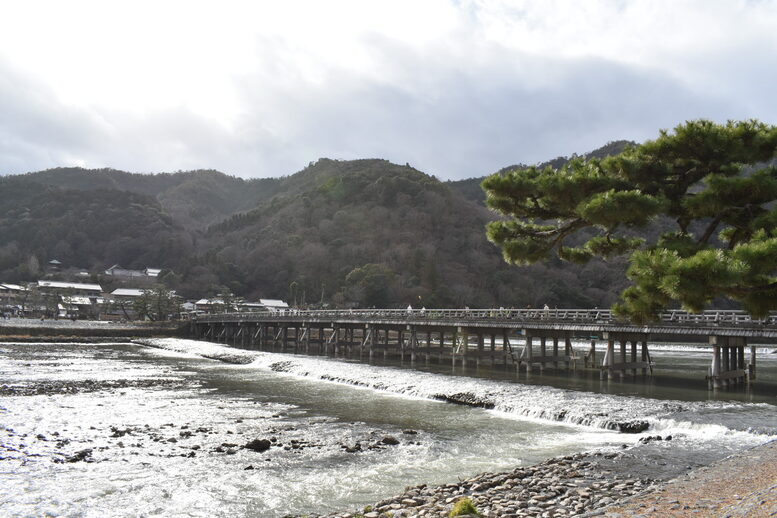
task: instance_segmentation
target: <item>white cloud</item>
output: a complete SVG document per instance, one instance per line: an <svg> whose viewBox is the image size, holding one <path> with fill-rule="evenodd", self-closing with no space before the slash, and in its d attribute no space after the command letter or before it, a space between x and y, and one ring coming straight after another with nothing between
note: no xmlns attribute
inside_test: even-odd
<svg viewBox="0 0 777 518"><path fill-rule="evenodd" d="M242 176L288 175L319 156L338 158L385 157L447 178L481 175L515 162L533 162L588 149L618 138L644 139L687 118L757 118L777 123L773 93L777 88L777 72L769 65L777 61L777 1L480 1L368 2L356 1L243 2L7 2L0 7L0 173L14 173L61 165L109 166L142 172L211 167Z"/></svg>

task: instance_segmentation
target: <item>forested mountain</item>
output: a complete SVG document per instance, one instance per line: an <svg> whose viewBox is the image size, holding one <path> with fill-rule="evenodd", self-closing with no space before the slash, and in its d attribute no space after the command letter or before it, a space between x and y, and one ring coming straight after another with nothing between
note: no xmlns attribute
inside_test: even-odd
<svg viewBox="0 0 777 518"><path fill-rule="evenodd" d="M293 176L273 179L243 180L212 171L149 175L137 175L111 170L58 169L0 179L0 279L9 282L35 278L37 267L53 258L98 273L115 262L127 267L161 266L170 272L163 279L188 298L229 290L239 296L284 298L296 303L373 306L540 306L579 307L608 306L624 286L622 264L591 263L583 267L559 263L520 268L505 264L497 247L486 241L484 225L496 216L453 184L442 182L410 167L379 160L340 161L321 159Z"/></svg>
<svg viewBox="0 0 777 518"><path fill-rule="evenodd" d="M89 191L66 189L40 184L26 177L7 177L0 180L0 278L15 280L33 279L38 275L41 263L55 257L67 264L95 268L106 263L119 262L129 265L157 264L166 260L169 255L181 252L189 253L193 250L191 236L178 225L153 197L137 193L99 188Z"/></svg>
<svg viewBox="0 0 777 518"><path fill-rule="evenodd" d="M110 169L57 168L19 176L37 183L72 190L110 190L123 191L151 196L155 198L169 215L175 218L180 225L189 228L201 228L240 211L253 208L258 202L275 194L280 188L281 180L276 178L244 180L211 170L203 170L187 172L151 174L136 174Z"/></svg>

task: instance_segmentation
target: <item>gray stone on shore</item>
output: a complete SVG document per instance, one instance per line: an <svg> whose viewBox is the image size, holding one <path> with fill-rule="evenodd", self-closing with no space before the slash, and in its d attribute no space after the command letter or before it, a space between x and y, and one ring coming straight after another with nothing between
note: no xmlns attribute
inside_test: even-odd
<svg viewBox="0 0 777 518"><path fill-rule="evenodd" d="M519 518L556 518L586 515L615 502L638 493L650 485L650 481L635 478L623 480L600 469L589 454L579 454L551 459L535 466L521 467L505 473L486 473L457 482L434 487L430 487L424 484L407 488L403 494L377 502L369 512L362 514L367 518L406 518L447 517L458 500L465 497L471 498L482 517ZM323 514L317 518L341 518L360 515L360 512ZM313 518L317 515L307 515Z"/></svg>

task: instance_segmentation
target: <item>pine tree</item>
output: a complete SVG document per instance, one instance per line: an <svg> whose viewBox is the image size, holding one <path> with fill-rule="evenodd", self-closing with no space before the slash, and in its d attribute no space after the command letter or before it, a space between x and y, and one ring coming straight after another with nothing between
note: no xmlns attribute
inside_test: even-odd
<svg viewBox="0 0 777 518"><path fill-rule="evenodd" d="M678 125L673 132L662 131L657 139L630 147L620 154L602 159L574 159L560 169L531 167L490 176L482 183L489 207L508 218L490 222L486 231L490 240L502 248L506 262L525 266L556 256L564 260L584 263L594 257L607 258L629 254L628 278L633 282L614 307L616 313L639 323L654 319L658 312L678 303L692 312L700 312L718 297L734 300L755 317L762 317L777 307L777 174L777 128L752 120L717 124L703 119ZM656 220L672 227L650 241L645 229Z"/></svg>

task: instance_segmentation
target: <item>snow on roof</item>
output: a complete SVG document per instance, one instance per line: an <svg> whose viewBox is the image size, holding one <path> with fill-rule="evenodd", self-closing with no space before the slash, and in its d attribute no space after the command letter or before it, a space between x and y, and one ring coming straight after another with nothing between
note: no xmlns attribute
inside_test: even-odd
<svg viewBox="0 0 777 518"><path fill-rule="evenodd" d="M25 287L18 285L6 283L0 283L0 289L6 289L12 291L28 291Z"/></svg>
<svg viewBox="0 0 777 518"><path fill-rule="evenodd" d="M281 300L275 299L260 299L261 304L266 307L274 307L285 308L289 307L287 303Z"/></svg>
<svg viewBox="0 0 777 518"><path fill-rule="evenodd" d="M161 269L153 268L148 268L148 266L145 270L146 275L150 276L155 277L159 275L161 271Z"/></svg>
<svg viewBox="0 0 777 518"><path fill-rule="evenodd" d="M43 288L51 288L70 289L90 291L102 292L102 289L100 285L96 284L73 283L52 281L48 281L38 280L38 287Z"/></svg>
<svg viewBox="0 0 777 518"><path fill-rule="evenodd" d="M124 288L119 288L110 293L111 295L118 296L123 296L138 297L143 295L144 291L140 289Z"/></svg>

